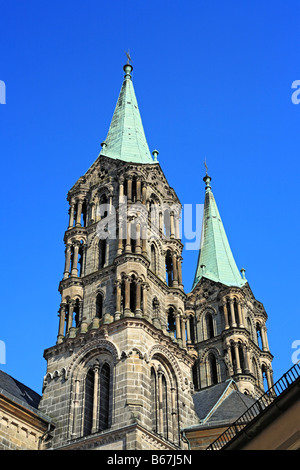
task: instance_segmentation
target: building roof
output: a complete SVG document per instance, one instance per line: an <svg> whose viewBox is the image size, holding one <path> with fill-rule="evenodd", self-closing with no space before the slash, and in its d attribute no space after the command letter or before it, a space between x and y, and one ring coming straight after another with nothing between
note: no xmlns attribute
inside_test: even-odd
<svg viewBox="0 0 300 470"><path fill-rule="evenodd" d="M241 275L238 269L231 250L227 237L210 184L211 179L207 174L203 179L206 184L205 198L201 238L197 267L193 285L193 289L202 277L230 286L242 287L247 281Z"/></svg>
<svg viewBox="0 0 300 470"><path fill-rule="evenodd" d="M236 385L232 379L206 388L195 393L193 396L194 405L196 413L199 418L201 426L208 426L217 425L224 422L229 423L235 420L249 408L256 400L238 390ZM200 426L196 425L187 429L190 429Z"/></svg>
<svg viewBox="0 0 300 470"><path fill-rule="evenodd" d="M41 397L40 395L25 385L20 382L1 370L0 371L0 393L17 402L26 408L30 407L31 408L38 409L38 407Z"/></svg>
<svg viewBox="0 0 300 470"><path fill-rule="evenodd" d="M102 148L100 155L129 162L148 164L157 162L151 156L147 142L132 81L131 72L133 68L129 63L124 66L125 75L106 139L102 144Z"/></svg>

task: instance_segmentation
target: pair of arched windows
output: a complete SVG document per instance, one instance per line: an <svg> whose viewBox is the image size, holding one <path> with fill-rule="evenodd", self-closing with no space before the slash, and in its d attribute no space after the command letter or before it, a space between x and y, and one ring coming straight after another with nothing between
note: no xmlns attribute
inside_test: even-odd
<svg viewBox="0 0 300 470"><path fill-rule="evenodd" d="M160 435L167 440L179 443L179 421L178 398L178 394L175 377L171 378L167 372L167 370L159 365L157 367L151 366L151 375L150 379L151 383L151 423L152 431Z"/></svg>
<svg viewBox="0 0 300 470"><path fill-rule="evenodd" d="M108 363L104 363L101 367L97 366L89 369L86 375L84 385L83 421L83 436L86 436L96 432L102 431L109 428L111 424L110 419L111 374L111 368Z"/></svg>

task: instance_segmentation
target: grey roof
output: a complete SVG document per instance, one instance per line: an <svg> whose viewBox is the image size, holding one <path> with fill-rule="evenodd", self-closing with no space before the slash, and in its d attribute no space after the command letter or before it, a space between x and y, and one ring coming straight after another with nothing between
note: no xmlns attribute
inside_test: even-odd
<svg viewBox="0 0 300 470"><path fill-rule="evenodd" d="M41 397L40 395L25 385L20 382L1 370L0 371L0 393L4 394L9 398L13 399L23 406L38 409L38 407Z"/></svg>
<svg viewBox="0 0 300 470"><path fill-rule="evenodd" d="M195 410L202 425L215 425L226 422L230 423L234 421L242 415L256 400L253 398L238 391L237 387L233 381L229 381L220 383L194 393L193 398Z"/></svg>

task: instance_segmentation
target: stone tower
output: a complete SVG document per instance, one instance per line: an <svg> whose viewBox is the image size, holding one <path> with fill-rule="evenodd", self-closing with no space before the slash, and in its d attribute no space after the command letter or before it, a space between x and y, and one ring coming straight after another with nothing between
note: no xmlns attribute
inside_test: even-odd
<svg viewBox="0 0 300 470"><path fill-rule="evenodd" d="M158 152L150 153L145 136L131 77L132 66L126 63L124 79L108 133L99 156L86 173L74 184L67 197L70 205L68 227L65 233L65 264L63 276L59 286L61 297L57 343L45 351L47 366L40 409L57 423L51 444L53 448L102 449L183 449L187 446L179 430L198 421L194 410L192 397L193 387L191 370L195 359L195 348L191 343L190 322L192 318L185 315L186 295L183 290L181 271L181 255L183 246L179 237L180 202L175 192L169 185L157 160Z"/></svg>
<svg viewBox="0 0 300 470"><path fill-rule="evenodd" d="M195 346L197 350L197 359L193 368L194 387L199 390L233 378L239 391L255 398L260 396L267 389L273 385L273 377L271 363L273 357L269 350L266 329L267 314L262 304L256 300L245 277L245 270L241 269L242 277L237 267L229 245L222 221L210 186L211 178L206 174L204 181L206 185L201 241L197 267L192 291L188 294L186 304L186 313L195 317Z"/></svg>

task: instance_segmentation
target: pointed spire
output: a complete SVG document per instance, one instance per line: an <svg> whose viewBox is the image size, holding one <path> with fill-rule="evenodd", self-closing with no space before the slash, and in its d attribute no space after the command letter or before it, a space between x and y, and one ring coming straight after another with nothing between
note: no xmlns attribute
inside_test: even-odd
<svg viewBox="0 0 300 470"><path fill-rule="evenodd" d="M206 174L203 180L206 184L205 191L205 198L201 237L200 248L197 267L193 287L194 288L202 277L230 286L236 286L240 287L247 282L244 276L244 269L242 278L240 274L231 251L224 227L210 186L211 179L206 170Z"/></svg>
<svg viewBox="0 0 300 470"><path fill-rule="evenodd" d="M125 73L123 82L107 136L105 142L102 143L102 149L100 154L114 159L118 159L129 162L142 163L154 163L146 139L140 114L133 85L131 73L133 68L128 59L127 63L123 68Z"/></svg>

